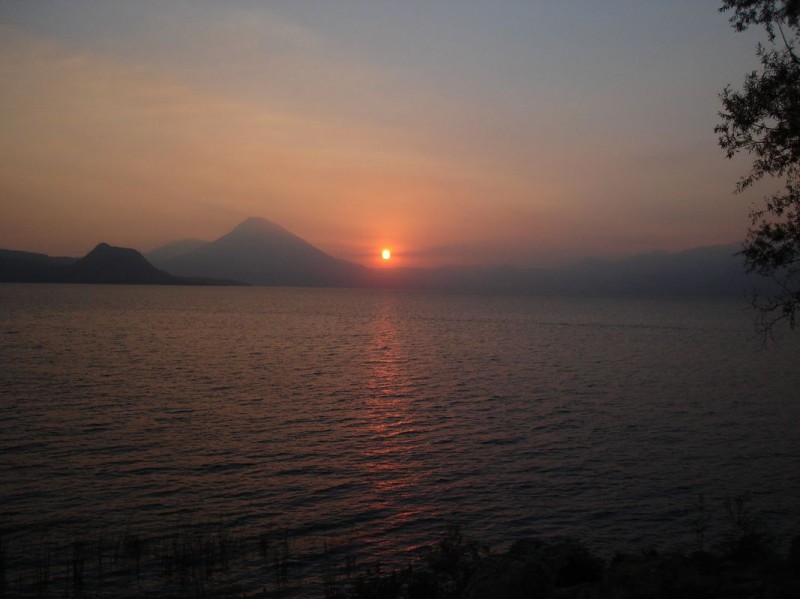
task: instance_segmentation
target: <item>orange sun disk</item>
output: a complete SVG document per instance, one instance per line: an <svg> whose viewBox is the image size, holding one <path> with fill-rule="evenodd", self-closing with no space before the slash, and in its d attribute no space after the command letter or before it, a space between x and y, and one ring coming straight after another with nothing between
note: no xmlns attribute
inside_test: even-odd
<svg viewBox="0 0 800 599"><path fill-rule="evenodd" d="M381 255L382 259L385 260L389 260L391 257L391 251L387 248L382 250Z"/></svg>

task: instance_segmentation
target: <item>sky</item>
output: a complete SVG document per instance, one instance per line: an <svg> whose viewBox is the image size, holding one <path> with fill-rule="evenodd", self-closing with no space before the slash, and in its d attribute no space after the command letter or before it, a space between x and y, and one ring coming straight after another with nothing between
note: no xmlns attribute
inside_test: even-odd
<svg viewBox="0 0 800 599"><path fill-rule="evenodd" d="M591 257L618 257L654 250L672 251L741 240L747 230L749 208L767 192L763 186L735 196L735 181L748 170L748 158L726 160L714 134L724 85L740 86L745 73L756 68L757 32L735 33L712 0L420 1L91 0L0 0L0 235L0 247L78 257L101 241L146 251L181 238L215 239L249 216L266 217L334 256L366 264L378 263L381 248L392 247L393 264L408 266L479 264L551 266Z"/></svg>

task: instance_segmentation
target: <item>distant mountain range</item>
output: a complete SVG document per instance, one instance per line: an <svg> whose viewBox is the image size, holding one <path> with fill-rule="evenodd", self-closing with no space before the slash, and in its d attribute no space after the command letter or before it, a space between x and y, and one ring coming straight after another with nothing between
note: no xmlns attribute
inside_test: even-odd
<svg viewBox="0 0 800 599"><path fill-rule="evenodd" d="M743 294L765 284L763 279L746 275L736 244L698 248L676 253L652 252L618 260L590 260L557 269L527 269L511 267L483 267L397 268L373 269L332 257L276 224L261 218L249 218L220 238L212 241L190 239L173 242L149 252L146 258L135 250L100 244L83 258L52 257L28 252L0 250L0 281L37 282L173 284L233 284L234 280L245 284L284 286L389 288L490 293L521 293L545 295L698 295Z"/></svg>
<svg viewBox="0 0 800 599"><path fill-rule="evenodd" d="M764 278L746 274L742 260L737 254L740 247L736 244L697 248L677 253L654 252L617 260L592 259L559 268L519 268L507 266L467 267L444 267L432 269L403 269L387 270L374 274L372 282L387 287L485 293L519 293L541 295L615 296L650 295L744 295L769 284Z"/></svg>
<svg viewBox="0 0 800 599"><path fill-rule="evenodd" d="M231 282L199 277L178 277L158 269L148 262L141 253L134 249L114 247L102 242L82 258L52 257L42 254L9 250L0 250L0 282L67 283L128 284L169 285L217 285L234 284Z"/></svg>

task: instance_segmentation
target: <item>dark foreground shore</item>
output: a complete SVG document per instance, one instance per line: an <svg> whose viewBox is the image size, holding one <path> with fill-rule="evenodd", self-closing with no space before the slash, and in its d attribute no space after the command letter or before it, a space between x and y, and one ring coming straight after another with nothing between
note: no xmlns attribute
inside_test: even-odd
<svg viewBox="0 0 800 599"><path fill-rule="evenodd" d="M618 554L603 560L578 540L518 539L507 551L494 552L464 535L458 527L451 527L443 538L401 568L389 570L351 561L326 542L313 565L294 556L291 541L284 535L260 535L256 538L233 537L219 530L183 532L157 540L144 539L130 533L72 541L49 549L44 545L19 546L0 536L0 598L35 597L90 598L144 597L245 598L406 599L543 599L726 598L797 599L800 595L800 536L795 536L784 551L778 551L772 537L758 530L742 530L712 551L661 554L653 550Z"/></svg>
<svg viewBox="0 0 800 599"><path fill-rule="evenodd" d="M660 554L653 551L636 554L616 554L607 564L576 540L548 541L533 539L519 539L504 553L492 554L465 540L458 531L453 531L424 559L403 571L382 575L363 576L357 579L351 591L340 597L373 598L523 599L532 598L570 599L773 598L787 599L800 597L800 536L793 539L788 554L781 556L771 550L767 538L756 535L742 535L722 553L699 551L688 554Z"/></svg>

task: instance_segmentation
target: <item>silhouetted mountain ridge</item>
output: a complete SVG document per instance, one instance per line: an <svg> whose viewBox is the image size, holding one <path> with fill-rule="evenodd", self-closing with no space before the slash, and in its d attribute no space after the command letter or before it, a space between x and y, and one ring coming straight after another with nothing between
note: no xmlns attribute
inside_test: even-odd
<svg viewBox="0 0 800 599"><path fill-rule="evenodd" d="M164 261L155 260L157 265L174 274L185 276L224 277L261 285L304 286L356 286L362 278L364 267L331 256L280 226L263 218L252 217L245 220L228 233L213 241Z"/></svg>
<svg viewBox="0 0 800 599"><path fill-rule="evenodd" d="M229 281L177 277L156 268L147 261L141 253L134 249L115 247L103 242L99 244L81 259L59 257L55 258L42 254L10 250L0 250L0 281L7 282L64 283L126 284L167 285L209 285L234 284Z"/></svg>
<svg viewBox="0 0 800 599"><path fill-rule="evenodd" d="M136 250L128 248L113 247L106 243L100 243L85 256L71 266L71 278L73 282L89 283L142 284L167 284L175 282L174 277L154 267Z"/></svg>
<svg viewBox="0 0 800 599"><path fill-rule="evenodd" d="M742 294L761 282L746 275L737 244L702 247L674 253L659 250L615 260L591 259L559 268L521 268L505 266L468 266L428 268L395 268L371 269L333 258L282 227L263 218L249 218L218 239L162 262L153 260L162 269L178 274L234 278L255 284L272 285L372 287L463 292L518 293L559 295L699 295Z"/></svg>
<svg viewBox="0 0 800 599"><path fill-rule="evenodd" d="M65 267L74 263L78 259L67 257L52 257L44 254L24 251L0 249L0 281L7 282L56 282L65 276Z"/></svg>
<svg viewBox="0 0 800 599"><path fill-rule="evenodd" d="M426 290L454 291L476 293L520 293L541 295L618 296L645 295L745 295L753 289L768 286L769 282L760 277L746 274L741 257L737 255L740 248L738 244L702 247L674 253L658 251L612 260L594 258L559 268L521 268L509 266L443 267L431 269L409 268L388 269L374 274L373 281L377 286Z"/></svg>
<svg viewBox="0 0 800 599"><path fill-rule="evenodd" d="M129 283L150 284L224 284L236 280L255 285L389 288L472 293L518 293L544 295L741 295L770 283L759 277L746 275L737 244L702 247L674 253L655 251L614 260L590 259L561 268L519 268L507 266L470 266L427 268L395 268L372 269L335 258L271 221L256 217L247 219L214 241L182 240L157 248L148 254L155 266L137 251L101 243L83 258L55 258L30 252L0 250L0 281Z"/></svg>

